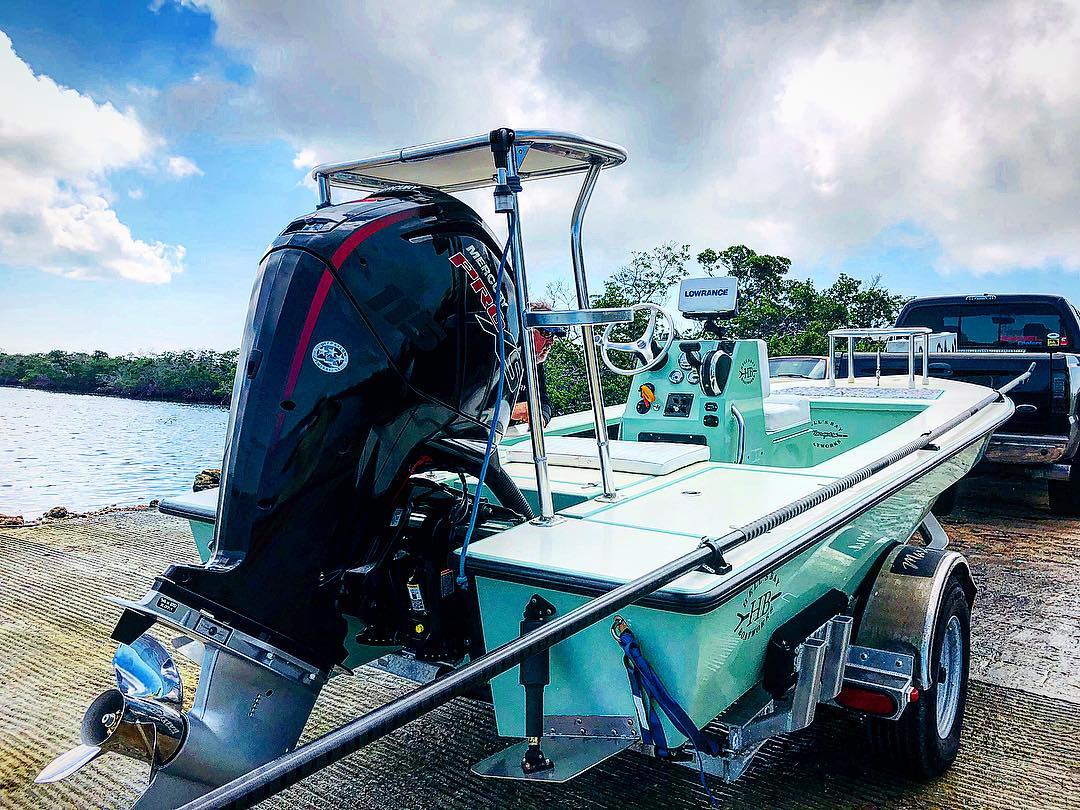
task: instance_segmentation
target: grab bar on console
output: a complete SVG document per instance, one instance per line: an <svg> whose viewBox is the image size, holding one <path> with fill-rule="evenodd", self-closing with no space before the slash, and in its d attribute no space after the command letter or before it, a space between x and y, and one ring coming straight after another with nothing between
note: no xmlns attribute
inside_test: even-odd
<svg viewBox="0 0 1080 810"><path fill-rule="evenodd" d="M746 426L745 421L740 411L735 405L731 405L731 412L737 423L738 428L737 453L735 464L742 464L744 459Z"/></svg>

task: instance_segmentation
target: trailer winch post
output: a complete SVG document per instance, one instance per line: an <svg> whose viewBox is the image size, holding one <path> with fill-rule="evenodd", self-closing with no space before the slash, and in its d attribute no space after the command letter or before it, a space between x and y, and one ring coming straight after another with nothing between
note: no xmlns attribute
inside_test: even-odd
<svg viewBox="0 0 1080 810"><path fill-rule="evenodd" d="M179 810L246 809L294 784L481 684L645 597L705 563L715 563L717 557L772 530L916 452L929 448L937 439L992 404L1003 401L1005 394L1031 377L1035 366L1033 362L1028 370L960 414L883 457L763 517L718 537L705 538L697 548L646 574L609 591L474 660L467 665L374 710L182 806ZM756 561L734 575L730 588L741 588L815 544L860 511L879 503L911 482L905 478L828 518L798 543ZM914 479L971 444L975 439L946 454L939 451L910 474ZM1008 416L988 428L990 432L1005 422Z"/></svg>

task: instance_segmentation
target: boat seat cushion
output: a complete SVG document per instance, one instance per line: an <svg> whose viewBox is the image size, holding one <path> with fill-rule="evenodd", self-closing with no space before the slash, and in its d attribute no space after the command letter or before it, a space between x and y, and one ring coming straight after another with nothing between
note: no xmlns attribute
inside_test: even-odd
<svg viewBox="0 0 1080 810"><path fill-rule="evenodd" d="M765 428L768 433L773 433L785 430L809 422L810 418L810 408L809 399L805 397L785 394L772 394L763 399L763 405Z"/></svg>
<svg viewBox="0 0 1080 810"><path fill-rule="evenodd" d="M707 446L668 442L650 442L610 440L609 448L613 471L654 475L663 475L709 459L709 450ZM563 436L545 437L545 448L549 466L598 469L599 465L597 445L595 439ZM508 462L533 462L531 443L523 442L505 449Z"/></svg>
<svg viewBox="0 0 1080 810"><path fill-rule="evenodd" d="M761 340L756 340L760 382L766 433L776 433L809 422L810 418L809 400L805 397L782 394L772 394L771 390L767 344Z"/></svg>

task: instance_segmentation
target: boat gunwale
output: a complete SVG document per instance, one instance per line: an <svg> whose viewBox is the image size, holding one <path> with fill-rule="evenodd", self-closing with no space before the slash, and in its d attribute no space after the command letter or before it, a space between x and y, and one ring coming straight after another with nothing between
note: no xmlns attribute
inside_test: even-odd
<svg viewBox="0 0 1080 810"><path fill-rule="evenodd" d="M918 479L978 442L987 440L992 433L1010 418L1012 408L1007 413L993 422L990 427L962 440L947 450L939 449L928 459L915 465L869 496L850 503L786 545L781 546L727 575L721 576L715 587L696 593L659 590L637 601L637 605L688 615L702 615L710 612L738 593L751 582L775 570L816 545L859 513L871 509ZM470 555L466 562L466 571L476 576L557 590L578 595L594 597L620 586L626 582L558 572L541 571L533 567L492 560Z"/></svg>

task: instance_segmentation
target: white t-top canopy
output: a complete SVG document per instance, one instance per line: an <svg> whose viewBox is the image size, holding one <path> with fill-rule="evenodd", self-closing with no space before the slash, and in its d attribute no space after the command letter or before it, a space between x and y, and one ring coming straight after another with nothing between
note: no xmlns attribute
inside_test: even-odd
<svg viewBox="0 0 1080 810"><path fill-rule="evenodd" d="M315 168L312 175L317 182L325 178L331 185L368 190L403 184L423 185L451 192L485 187L495 185L495 171L488 133L469 137L398 149L355 161L320 165ZM626 151L620 146L570 133L542 130L516 131L515 146L520 177L523 181L585 172L593 163L605 168L619 165L627 159Z"/></svg>

